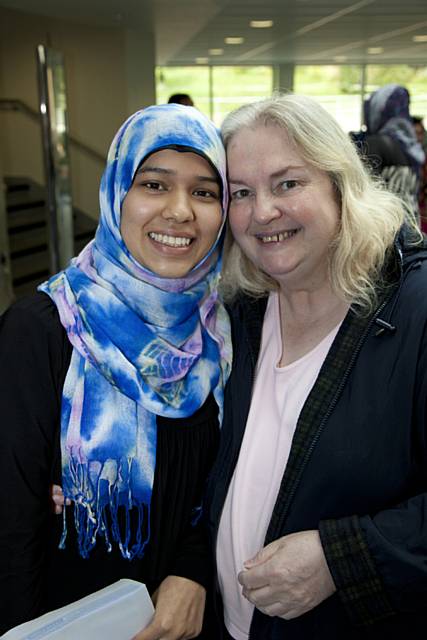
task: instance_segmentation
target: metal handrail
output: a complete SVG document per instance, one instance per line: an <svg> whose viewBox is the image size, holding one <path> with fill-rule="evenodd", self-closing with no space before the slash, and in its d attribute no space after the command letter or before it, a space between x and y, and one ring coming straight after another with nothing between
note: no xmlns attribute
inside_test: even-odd
<svg viewBox="0 0 427 640"><path fill-rule="evenodd" d="M21 100L17 99L0 99L0 111L16 111L22 113L31 118L38 121L40 124L40 113ZM102 154L87 145L74 136L69 134L68 137L69 143L87 154L97 161L105 165L107 159Z"/></svg>

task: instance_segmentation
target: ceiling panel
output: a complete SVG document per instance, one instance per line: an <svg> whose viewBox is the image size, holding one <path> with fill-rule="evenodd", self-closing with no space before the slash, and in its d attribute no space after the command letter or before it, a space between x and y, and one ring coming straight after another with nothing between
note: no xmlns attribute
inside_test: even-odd
<svg viewBox="0 0 427 640"><path fill-rule="evenodd" d="M252 64L321 63L334 61L334 56L339 56L348 63L375 62L406 62L427 65L427 47L425 43L415 43L412 39L414 35L427 35L427 0L289 0L145 0L0 0L0 5L12 9L75 21L140 30L142 38L144 31L149 30L155 33L157 64L192 65L197 58L209 58L210 64ZM254 29L249 26L250 19L273 19L275 25L269 29ZM226 45L223 39L228 36L244 37L243 45ZM368 47L382 47L384 52L373 55L367 52ZM216 56L209 55L209 48L223 49L223 54Z"/></svg>

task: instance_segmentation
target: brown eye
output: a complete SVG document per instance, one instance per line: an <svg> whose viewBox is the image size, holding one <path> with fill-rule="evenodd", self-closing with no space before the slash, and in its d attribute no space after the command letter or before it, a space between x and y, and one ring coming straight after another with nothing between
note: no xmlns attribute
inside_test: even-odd
<svg viewBox="0 0 427 640"><path fill-rule="evenodd" d="M141 185L149 190L157 191L161 191L165 190L165 189L162 184L156 181L146 181L141 183Z"/></svg>
<svg viewBox="0 0 427 640"><path fill-rule="evenodd" d="M218 199L219 195L215 192L204 189L197 189L193 192L195 196L196 196L204 198L209 198Z"/></svg>

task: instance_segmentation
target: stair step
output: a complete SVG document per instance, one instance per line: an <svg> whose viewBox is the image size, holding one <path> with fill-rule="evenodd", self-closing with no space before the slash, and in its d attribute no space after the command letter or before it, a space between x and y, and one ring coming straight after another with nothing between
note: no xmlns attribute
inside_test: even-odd
<svg viewBox="0 0 427 640"><path fill-rule="evenodd" d="M9 240L9 246L11 254L34 247L36 247L41 244L47 244L47 238L46 225L34 228L28 233L10 233Z"/></svg>
<svg viewBox="0 0 427 640"><path fill-rule="evenodd" d="M46 212L44 207L37 209L32 209L16 211L9 214L7 218L8 228L9 232L24 232L35 227L31 226L35 224L39 226L46 226Z"/></svg>
<svg viewBox="0 0 427 640"><path fill-rule="evenodd" d="M45 189L32 181L20 177L6 178L6 205L13 288L16 298L35 292L37 285L49 278L50 257L48 243L47 209L45 199ZM75 256L94 237L97 222L75 207L73 212Z"/></svg>

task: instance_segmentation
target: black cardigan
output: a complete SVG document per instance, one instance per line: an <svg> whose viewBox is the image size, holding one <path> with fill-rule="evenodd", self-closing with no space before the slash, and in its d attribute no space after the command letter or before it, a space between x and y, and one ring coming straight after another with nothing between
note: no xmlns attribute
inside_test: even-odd
<svg viewBox="0 0 427 640"><path fill-rule="evenodd" d="M46 294L40 293L14 304L0 319L0 474L0 634L15 625L70 602L125 577L145 582L152 592L167 575L183 576L205 585L209 582L210 564L202 525L191 526L192 509L200 504L206 478L217 450L218 433L217 406L211 394L202 409L189 418L172 420L158 417L158 444L152 503L150 541L141 560L125 561L117 549L108 554L101 538L87 561L78 555L73 523L72 508L68 508L68 534L65 550L58 550L58 544L62 528L62 517L53 515L48 491L51 482L61 484L59 432L62 389L71 356L72 348L60 323L56 308Z"/></svg>
<svg viewBox="0 0 427 640"><path fill-rule="evenodd" d="M426 424L427 372L427 252L421 248L406 255L403 265L395 264L397 268L375 314L363 319L349 312L340 329L299 417L290 455L270 522L265 543L297 531L318 529L337 592L311 611L290 621L265 615L255 609L249 640L357 640L424 637L427 626L427 431ZM266 301L241 297L231 309L234 351L233 370L225 391L225 412L219 452L208 484L206 510L213 551L223 506L239 453L249 409L253 379L259 348ZM221 605L217 597L218 619L221 615ZM215 638L223 637L219 628Z"/></svg>

